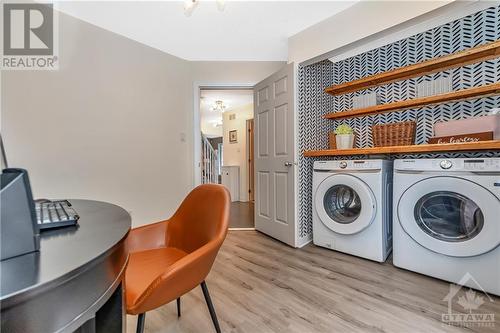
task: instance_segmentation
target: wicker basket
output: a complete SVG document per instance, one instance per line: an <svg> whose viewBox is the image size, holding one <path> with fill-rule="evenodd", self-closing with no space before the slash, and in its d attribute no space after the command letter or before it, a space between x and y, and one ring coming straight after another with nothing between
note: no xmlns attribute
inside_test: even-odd
<svg viewBox="0 0 500 333"><path fill-rule="evenodd" d="M402 122L372 126L372 132L373 142L375 147L394 146L415 145L416 121L405 121L407 122Z"/></svg>

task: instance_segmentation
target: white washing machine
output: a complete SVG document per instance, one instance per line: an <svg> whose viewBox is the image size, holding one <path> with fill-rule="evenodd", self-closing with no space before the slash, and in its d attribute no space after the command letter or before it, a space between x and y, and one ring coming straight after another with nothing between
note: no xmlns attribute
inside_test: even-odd
<svg viewBox="0 0 500 333"><path fill-rule="evenodd" d="M392 227L392 198L391 194L392 186L392 162L385 160L351 160L347 161L315 161L313 171L313 244L383 263L392 249L391 231Z"/></svg>
<svg viewBox="0 0 500 333"><path fill-rule="evenodd" d="M459 283L478 289L482 289L500 296L500 158L475 159L416 159L396 160L394 166L394 237L393 262L396 266L452 282ZM473 277L465 280L466 275Z"/></svg>

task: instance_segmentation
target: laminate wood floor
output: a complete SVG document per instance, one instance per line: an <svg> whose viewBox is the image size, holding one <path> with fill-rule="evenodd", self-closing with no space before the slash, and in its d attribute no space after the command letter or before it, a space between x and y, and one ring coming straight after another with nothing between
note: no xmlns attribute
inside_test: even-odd
<svg viewBox="0 0 500 333"><path fill-rule="evenodd" d="M230 217L230 223L229 228L254 228L255 224L254 223L254 203L250 202L241 202L237 201L231 203Z"/></svg>
<svg viewBox="0 0 500 333"><path fill-rule="evenodd" d="M441 315L447 312L447 304L443 299L449 291L449 283L393 267L389 261L381 264L317 247L311 244L301 249L293 249L256 231L231 231L228 236L219 254L207 282L223 332L295 332L299 333L324 332L500 332L500 298L492 296L494 303L483 297L484 303L477 312L495 314L497 327L477 327L461 328L442 324ZM196 288L182 298L182 317L177 319L175 301L146 314L146 332L215 332L200 288ZM136 316L127 316L127 333L135 332ZM455 301L453 311L465 311Z"/></svg>

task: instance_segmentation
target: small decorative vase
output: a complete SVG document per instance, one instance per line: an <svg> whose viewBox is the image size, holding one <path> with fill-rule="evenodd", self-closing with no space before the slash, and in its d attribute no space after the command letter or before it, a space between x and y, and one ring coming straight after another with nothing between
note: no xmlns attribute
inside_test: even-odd
<svg viewBox="0 0 500 333"><path fill-rule="evenodd" d="M336 135L336 143L337 149L352 149L354 145L354 134L339 134L341 135Z"/></svg>

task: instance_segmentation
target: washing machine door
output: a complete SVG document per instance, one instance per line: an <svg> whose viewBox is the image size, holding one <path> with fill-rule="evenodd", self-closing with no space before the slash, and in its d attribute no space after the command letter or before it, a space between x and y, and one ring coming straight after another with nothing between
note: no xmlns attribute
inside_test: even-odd
<svg viewBox="0 0 500 333"><path fill-rule="evenodd" d="M318 215L323 224L333 231L342 234L354 234L359 232L366 228L373 222L376 211L376 202L373 193L366 183L354 176L345 174L337 174L329 177L321 182L316 191L314 196L315 208Z"/></svg>
<svg viewBox="0 0 500 333"><path fill-rule="evenodd" d="M445 176L428 178L414 184L405 191L399 200L397 207L397 213L400 224L406 233L422 246L437 253L458 257L467 257L483 254L497 247L500 242L500 201L494 194L478 184L462 178Z"/></svg>

